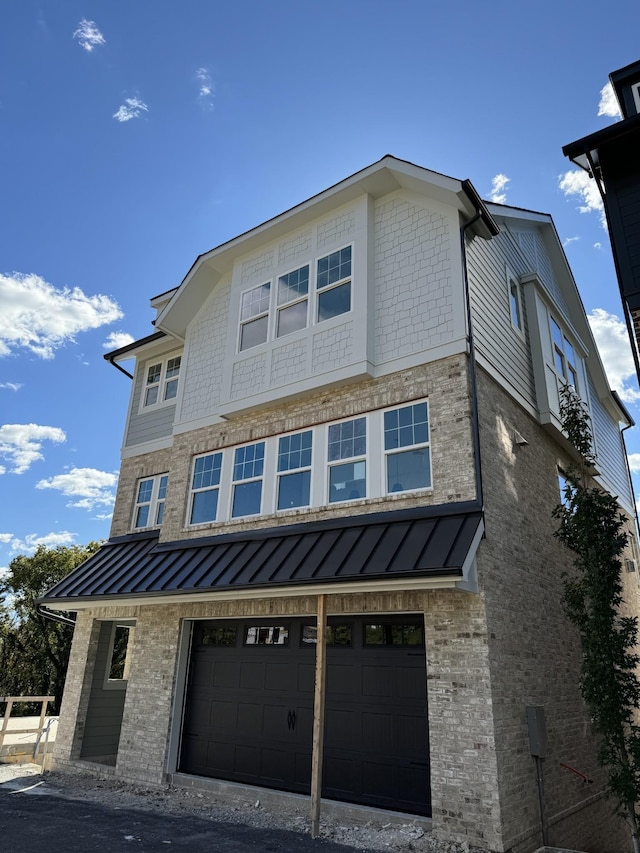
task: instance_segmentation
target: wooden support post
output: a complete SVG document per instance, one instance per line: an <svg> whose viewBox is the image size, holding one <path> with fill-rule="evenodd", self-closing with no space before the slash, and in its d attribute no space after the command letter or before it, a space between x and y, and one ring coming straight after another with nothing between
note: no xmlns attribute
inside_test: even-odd
<svg viewBox="0 0 640 853"><path fill-rule="evenodd" d="M326 660L326 594L319 594L317 604L317 630L316 653L314 707L312 760L311 797L311 838L317 838L319 834L322 781L325 708Z"/></svg>

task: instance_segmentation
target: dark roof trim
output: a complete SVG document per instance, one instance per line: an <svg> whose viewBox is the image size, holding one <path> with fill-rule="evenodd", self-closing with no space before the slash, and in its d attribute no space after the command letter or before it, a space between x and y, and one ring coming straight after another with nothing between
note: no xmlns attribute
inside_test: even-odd
<svg viewBox="0 0 640 853"><path fill-rule="evenodd" d="M469 179L462 180L462 188L479 215L479 217L485 228L481 234L486 239L490 239L496 236L500 233L500 229L497 223L487 208L485 203L480 197L472 183Z"/></svg>
<svg viewBox="0 0 640 853"><path fill-rule="evenodd" d="M404 579L449 577L461 579L473 556L482 531L482 512L475 502L434 507L421 507L384 513L378 513L165 543L158 543L158 533L134 534L112 539L77 569L51 589L40 601L51 605L70 604L93 600L99 602L105 598L137 598L250 590L272 590L361 581L400 581Z"/></svg>
<svg viewBox="0 0 640 853"><path fill-rule="evenodd" d="M612 389L611 394L616 404L629 424L629 428L635 426L635 421L629 412L619 395L617 391L613 390Z"/></svg>
<svg viewBox="0 0 640 853"><path fill-rule="evenodd" d="M138 340L118 349L107 353L103 355L104 359L112 363L116 359L133 352L138 349L148 344L153 343L163 338L168 337L164 331L157 331L148 336Z"/></svg>
<svg viewBox="0 0 640 853"><path fill-rule="evenodd" d="M582 168L586 168L582 164L575 161L577 157L597 151L601 146L632 133L636 133L640 128L640 114L622 120L562 147L563 154Z"/></svg>

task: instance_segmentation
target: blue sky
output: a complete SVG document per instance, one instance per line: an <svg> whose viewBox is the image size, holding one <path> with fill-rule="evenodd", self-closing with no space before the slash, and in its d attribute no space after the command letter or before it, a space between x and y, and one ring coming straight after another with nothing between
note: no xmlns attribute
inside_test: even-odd
<svg viewBox="0 0 640 853"><path fill-rule="evenodd" d="M233 5L205 0L86 0L4 0L0 14L0 497L0 571L18 553L31 553L37 545L82 544L108 536L130 381L102 359L104 352L152 332L149 298L178 284L199 254L281 212L389 153L456 178L470 178L482 197L552 214L598 339L610 379L640 423L640 401L624 327L607 232L602 228L598 194L562 155L561 146L617 120L602 91L610 72L640 58L637 2L618 0L595 18L583 2L540 0L536 3L351 0L237 0ZM627 442L640 493L640 427L627 431Z"/></svg>

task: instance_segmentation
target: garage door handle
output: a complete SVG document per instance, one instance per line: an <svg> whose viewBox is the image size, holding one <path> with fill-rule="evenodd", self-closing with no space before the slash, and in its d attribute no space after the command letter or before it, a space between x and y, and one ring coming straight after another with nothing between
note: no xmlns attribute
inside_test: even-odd
<svg viewBox="0 0 640 853"><path fill-rule="evenodd" d="M287 717L288 730L295 730L296 722L296 714L295 710L289 710Z"/></svg>

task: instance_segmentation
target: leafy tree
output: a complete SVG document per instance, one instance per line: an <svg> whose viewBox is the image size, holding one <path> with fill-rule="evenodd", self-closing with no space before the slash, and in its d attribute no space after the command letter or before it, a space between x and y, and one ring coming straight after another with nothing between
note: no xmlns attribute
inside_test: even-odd
<svg viewBox="0 0 640 853"><path fill-rule="evenodd" d="M73 626L50 620L38 613L35 602L51 587L99 549L99 543L93 542L86 546L61 546L51 549L41 545L32 556L19 555L10 562L7 573L0 581L0 615L0 695L12 696L33 695L51 695L55 697L53 713L59 713L73 633Z"/></svg>
<svg viewBox="0 0 640 853"><path fill-rule="evenodd" d="M565 433L579 454L581 462L578 469L570 471L562 502L553 512L560 524L555 536L573 552L575 573L564 575L564 606L569 619L579 629L582 647L581 692L590 712L593 727L599 738L599 762L607 769L609 791L615 799L617 812L629 822L635 853L640 851L637 810L640 799L640 728L637 722L637 711L640 706L640 683L638 679L637 617L622 615L622 557L628 538L624 529L626 520L614 498L594 484L589 475L595 460L589 419L581 400L572 388L567 387L562 395L561 416Z"/></svg>

